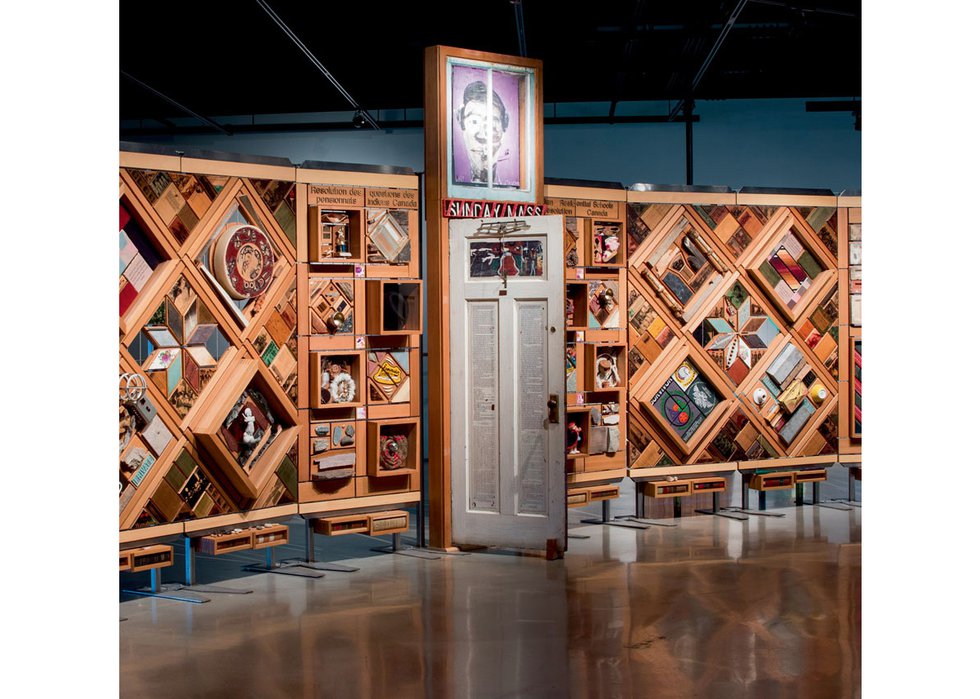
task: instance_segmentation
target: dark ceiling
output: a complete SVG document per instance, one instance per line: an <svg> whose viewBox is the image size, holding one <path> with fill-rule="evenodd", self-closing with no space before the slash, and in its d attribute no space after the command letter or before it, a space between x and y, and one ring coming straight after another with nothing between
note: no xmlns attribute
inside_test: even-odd
<svg viewBox="0 0 980 699"><path fill-rule="evenodd" d="M265 0L364 110L422 108L424 47L440 44L519 56L518 13L522 13L527 55L544 60L544 102L607 102L611 106L634 100L683 100L703 65L708 65L693 90L694 100L752 98L859 98L861 89L860 2L845 0L676 0L601 0L597 2L550 0L481 0L393 2ZM165 6L142 2L120 2L120 118L150 120L146 127L166 129L186 112L152 92L147 86L196 113L221 123L221 116L351 110L351 106L254 0L168 0Z"/></svg>

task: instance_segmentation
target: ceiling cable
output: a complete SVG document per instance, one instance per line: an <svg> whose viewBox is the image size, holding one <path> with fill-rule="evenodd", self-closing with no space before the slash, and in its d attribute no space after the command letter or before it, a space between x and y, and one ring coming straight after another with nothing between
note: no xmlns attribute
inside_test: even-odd
<svg viewBox="0 0 980 699"><path fill-rule="evenodd" d="M121 69L120 73L125 77L141 86L146 90L172 105L185 112L189 115L199 120L208 126L228 136L233 135L230 131L211 119L207 117L200 115L132 75Z"/></svg>
<svg viewBox="0 0 980 699"><path fill-rule="evenodd" d="M724 42L727 36L735 24L741 12L747 4L749 0L739 0L738 5L734 8L725 24L722 28L711 49L692 80L688 91L689 99L693 98L695 91L699 85L701 80ZM687 100L681 100L674 106L669 115L671 119L675 119Z"/></svg>
<svg viewBox="0 0 980 699"><path fill-rule="evenodd" d="M355 121L359 117L373 128L377 130L382 130L374 118L359 105L340 83L305 45L299 38L272 9L265 0L255 0L258 4L280 28L286 35L328 80L349 103L355 110Z"/></svg>
<svg viewBox="0 0 980 699"><path fill-rule="evenodd" d="M523 5L522 0L510 0L514 8L516 29L518 42L519 54L522 58L527 56L525 29L524 20Z"/></svg>

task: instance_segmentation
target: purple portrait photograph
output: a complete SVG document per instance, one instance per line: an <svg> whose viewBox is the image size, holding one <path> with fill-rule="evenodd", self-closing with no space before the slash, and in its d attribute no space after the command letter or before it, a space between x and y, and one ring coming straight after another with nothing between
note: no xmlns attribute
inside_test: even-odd
<svg viewBox="0 0 980 699"><path fill-rule="evenodd" d="M453 184L519 188L521 183L520 129L522 125L519 96L524 74L457 65L452 67L452 124Z"/></svg>

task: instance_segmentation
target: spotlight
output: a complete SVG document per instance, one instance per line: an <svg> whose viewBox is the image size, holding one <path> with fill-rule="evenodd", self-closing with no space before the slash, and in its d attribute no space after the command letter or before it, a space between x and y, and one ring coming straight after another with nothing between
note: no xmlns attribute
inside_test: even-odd
<svg viewBox="0 0 980 699"><path fill-rule="evenodd" d="M362 128L367 122L365 117L361 110L357 110L352 120L353 126L356 128Z"/></svg>

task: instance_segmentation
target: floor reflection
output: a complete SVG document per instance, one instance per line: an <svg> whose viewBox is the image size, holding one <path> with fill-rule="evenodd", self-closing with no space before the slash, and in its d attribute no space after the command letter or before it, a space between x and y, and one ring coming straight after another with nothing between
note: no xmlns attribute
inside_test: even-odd
<svg viewBox="0 0 980 699"><path fill-rule="evenodd" d="M141 598L121 604L121 697L325 697L329 696L464 697L847 697L860 695L860 512L808 507L779 509L785 518L754 517L745 523L711 516L684 518L676 528L653 527L644 531L613 527L575 526L590 538L572 540L565 561L477 553L431 561L399 556L378 556L356 560L362 571L310 580L268 574L238 578L222 583L254 591L248 595L216 595L204 606Z"/></svg>

